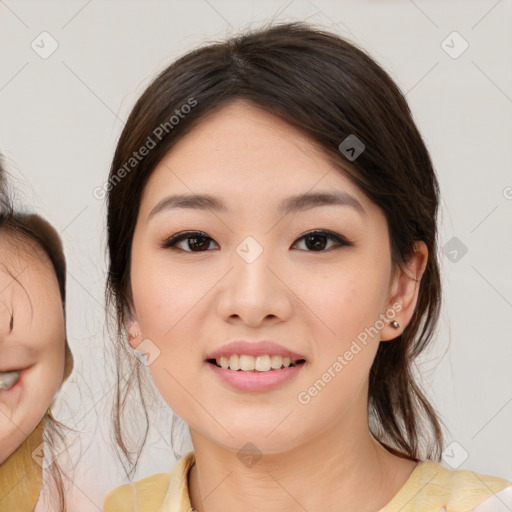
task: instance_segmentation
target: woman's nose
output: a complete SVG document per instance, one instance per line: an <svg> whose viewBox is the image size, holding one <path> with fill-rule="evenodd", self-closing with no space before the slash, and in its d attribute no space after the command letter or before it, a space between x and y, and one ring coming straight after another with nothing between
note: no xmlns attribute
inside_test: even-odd
<svg viewBox="0 0 512 512"><path fill-rule="evenodd" d="M245 240L236 250L237 254L233 258L233 267L225 279L222 289L222 294L219 306L219 313L226 319L239 316L248 325L257 326L266 318L276 321L285 321L292 313L292 291L286 284L270 257L270 252L265 250L255 239Z"/></svg>

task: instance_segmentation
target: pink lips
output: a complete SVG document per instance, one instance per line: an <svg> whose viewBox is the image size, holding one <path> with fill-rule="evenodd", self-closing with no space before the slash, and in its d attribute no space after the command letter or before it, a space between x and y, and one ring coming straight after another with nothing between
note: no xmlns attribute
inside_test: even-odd
<svg viewBox="0 0 512 512"><path fill-rule="evenodd" d="M241 355L243 354L255 357L263 355L279 355L283 357L289 357L293 360L307 359L304 356L290 350L274 342L266 340L255 342L251 342L243 340L228 343L211 353L207 355L206 359L217 359L223 356L228 358L232 355L236 354Z"/></svg>
<svg viewBox="0 0 512 512"><path fill-rule="evenodd" d="M241 391L246 391L259 392L272 390L291 380L301 371L305 364L300 363L295 366L261 372L256 370L248 371L225 369L219 367L215 364L208 363L207 366L222 382L235 389ZM251 342L243 340L228 343L211 353L206 357L206 361L217 359L223 356L228 357L235 354L240 355L250 355L254 357L265 355L278 355L284 357L288 357L294 361L302 360L305 363L305 357L278 344L267 340L256 342Z"/></svg>
<svg viewBox="0 0 512 512"><path fill-rule="evenodd" d="M299 365L266 372L233 370L220 368L213 364L207 363L207 367L226 384L235 389L241 391L249 391L254 392L269 391L282 385L296 376L303 368L304 364Z"/></svg>

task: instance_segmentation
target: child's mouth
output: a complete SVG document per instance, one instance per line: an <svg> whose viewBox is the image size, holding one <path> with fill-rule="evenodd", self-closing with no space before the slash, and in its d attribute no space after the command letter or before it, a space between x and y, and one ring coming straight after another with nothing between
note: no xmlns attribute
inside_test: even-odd
<svg viewBox="0 0 512 512"><path fill-rule="evenodd" d="M0 390L8 390L15 386L19 379L21 374L22 370L14 370L12 371L4 372L0 372Z"/></svg>

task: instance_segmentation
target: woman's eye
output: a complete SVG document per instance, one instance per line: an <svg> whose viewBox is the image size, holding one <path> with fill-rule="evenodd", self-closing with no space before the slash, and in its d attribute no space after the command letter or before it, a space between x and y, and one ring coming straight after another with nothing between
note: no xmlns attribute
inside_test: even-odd
<svg viewBox="0 0 512 512"><path fill-rule="evenodd" d="M181 250L185 252L204 252L208 250L211 242L217 243L210 237L202 232L185 232L173 236L162 243L162 248L177 250ZM330 241L335 243L335 246L350 246L355 245L339 234L325 230L316 230L308 233L299 238L292 247L298 244L299 241L303 241L308 252L325 252L333 247L328 247Z"/></svg>
<svg viewBox="0 0 512 512"><path fill-rule="evenodd" d="M180 234L172 236L172 237L164 241L162 245L163 248L169 248L175 250L181 250L185 252L205 252L209 245L212 239L204 233L200 232L185 232ZM183 244L180 247L179 244Z"/></svg>
<svg viewBox="0 0 512 512"><path fill-rule="evenodd" d="M308 233L299 238L298 241L303 241L306 248L311 252L324 252L327 250L332 248L332 246L327 249L328 241L334 241L336 246L350 246L355 245L342 236L333 232L325 230L316 230Z"/></svg>

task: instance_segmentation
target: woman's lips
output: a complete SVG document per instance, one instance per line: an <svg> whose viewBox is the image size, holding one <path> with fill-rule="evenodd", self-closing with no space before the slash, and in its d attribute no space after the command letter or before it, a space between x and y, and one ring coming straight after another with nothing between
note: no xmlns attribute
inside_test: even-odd
<svg viewBox="0 0 512 512"><path fill-rule="evenodd" d="M236 340L225 344L220 347L206 356L206 360L213 359L217 359L221 357L229 357L234 354L243 354L250 355L255 357L263 355L279 355L283 357L287 357L295 361L305 359L307 358L303 355L295 352L275 342L268 340L255 341L247 340Z"/></svg>
<svg viewBox="0 0 512 512"><path fill-rule="evenodd" d="M214 373L218 377L225 383L234 388L241 391L250 391L255 392L272 390L282 385L297 376L306 363L303 360L294 366L262 372L257 370L246 371L242 370L231 370L218 367L214 362L207 361L207 365Z"/></svg>

